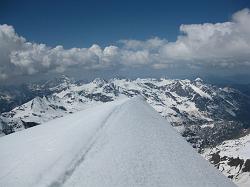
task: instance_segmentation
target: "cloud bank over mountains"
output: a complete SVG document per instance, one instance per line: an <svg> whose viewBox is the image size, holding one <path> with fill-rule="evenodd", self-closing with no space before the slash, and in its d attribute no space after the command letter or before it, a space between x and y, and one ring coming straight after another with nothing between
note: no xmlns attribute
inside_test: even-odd
<svg viewBox="0 0 250 187"><path fill-rule="evenodd" d="M40 73L60 73L67 72L70 67L81 71L96 70L100 71L112 68L119 69L124 69L137 68L139 72L141 68L147 67L155 70L159 69L180 68L186 66L193 68L211 68L209 67L233 69L234 68L250 68L250 10L246 8L233 14L230 21L221 23L212 23L180 25L180 34L175 42L169 42L165 39L155 37L145 41L137 40L122 40L118 41L116 46L107 46L103 48L96 44L88 48L76 48L66 49L62 46L50 47L45 44L41 44L29 42L23 37L18 35L13 27L5 24L0 26L0 80L6 80L13 77L25 75L34 75Z"/></svg>

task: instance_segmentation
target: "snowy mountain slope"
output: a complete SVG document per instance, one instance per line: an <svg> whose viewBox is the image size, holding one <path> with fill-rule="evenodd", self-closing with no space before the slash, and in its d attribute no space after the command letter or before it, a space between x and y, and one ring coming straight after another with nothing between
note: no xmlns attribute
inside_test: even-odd
<svg viewBox="0 0 250 187"><path fill-rule="evenodd" d="M19 85L0 85L0 113L9 111L16 107L21 105L31 100L36 97L40 96L41 97L49 95L53 93L59 92L63 90L68 88L68 86L72 84L73 81L67 77L63 75L61 76L56 78L48 81L44 81L36 83Z"/></svg>
<svg viewBox="0 0 250 187"><path fill-rule="evenodd" d="M37 97L26 103L18 107L17 107L8 113L3 114L1 118L3 121L15 129L15 131L19 131L30 127L35 126L56 118L65 116L65 115L73 113L77 111L85 109L93 105L96 105L102 102L94 102L90 101L84 102L77 102L69 104L67 100L64 100L56 96L52 96L50 97ZM8 128L8 125L4 132L12 131L12 129Z"/></svg>
<svg viewBox="0 0 250 187"><path fill-rule="evenodd" d="M87 109L65 117L56 119L41 125L0 138L0 163L1 167L0 174L0 186L22 187L35 186L123 186L218 186L233 186L235 185L214 168L191 148L191 146L171 127L172 126L139 97L130 100L125 99L112 102Z"/></svg>
<svg viewBox="0 0 250 187"><path fill-rule="evenodd" d="M204 150L203 156L212 163L221 171L228 177L232 179L236 184L242 187L246 187L250 186L250 134L247 135L238 139L232 140L228 140L217 146L213 148L209 148Z"/></svg>
<svg viewBox="0 0 250 187"><path fill-rule="evenodd" d="M122 79L112 79L108 81L100 79L96 79L89 83L77 83L71 82L67 77L63 77L56 82L31 87L35 90L57 90L52 94L45 97L38 97L25 104L18 107L7 113L3 113L0 117L0 130L6 134L24 129L34 125L40 124L55 118L63 116L96 104L115 100L124 97L132 97L139 94L144 96L149 104L153 107L174 126L181 132L194 147L199 148L212 145L216 145L221 142L239 134L244 124L239 120L240 116L248 115L243 112L249 110L242 110L242 105L246 103L246 97L235 90L228 88L221 89L205 83L200 79L192 81L188 80L154 79L138 79L134 80ZM37 103L35 108L31 103Z"/></svg>
<svg viewBox="0 0 250 187"><path fill-rule="evenodd" d="M0 186L38 186L39 183L42 186L47 186L63 172L68 168L81 151L83 151L87 149L91 140L92 136L100 127L117 106L119 106L123 101L117 101L92 108L61 118L56 119L42 125L27 129L1 138L0 143L0 161L1 165L0 176Z"/></svg>

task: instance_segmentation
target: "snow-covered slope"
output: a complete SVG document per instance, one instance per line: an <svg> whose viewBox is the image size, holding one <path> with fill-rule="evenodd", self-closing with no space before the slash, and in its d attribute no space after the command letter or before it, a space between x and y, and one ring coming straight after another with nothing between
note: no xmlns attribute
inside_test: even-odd
<svg viewBox="0 0 250 187"><path fill-rule="evenodd" d="M219 170L223 172L227 177L232 178L233 181L237 184L242 187L249 187L250 185L250 134L247 135L238 139L226 141L219 145L213 148L209 148L204 150L203 156L216 166Z"/></svg>
<svg viewBox="0 0 250 187"><path fill-rule="evenodd" d="M41 125L0 138L0 186L10 187L49 186L77 186L106 187L119 186L184 186L208 186L229 187L235 185L231 182L193 150L189 144L173 129L169 123L165 120L141 98L138 97L130 100L126 99L101 105L72 114L65 117L56 119Z"/></svg>

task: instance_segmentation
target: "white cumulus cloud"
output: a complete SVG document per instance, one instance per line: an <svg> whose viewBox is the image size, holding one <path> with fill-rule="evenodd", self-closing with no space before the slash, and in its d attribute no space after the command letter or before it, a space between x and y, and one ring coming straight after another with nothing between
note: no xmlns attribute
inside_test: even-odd
<svg viewBox="0 0 250 187"><path fill-rule="evenodd" d="M180 34L175 42L169 42L165 39L156 37L144 41L138 40L122 40L118 41L117 46L107 46L103 48L96 44L88 48L76 48L66 49L62 46L50 47L45 44L30 43L26 39L16 33L13 27L5 24L0 26L0 80L7 79L14 76L25 75L33 75L37 73L52 72L65 72L69 68L76 68L82 70L96 69L100 70L112 67L113 68L149 67L155 69L159 69L173 67L180 67L184 64L193 67L221 67L225 68L240 67L250 67L250 9L243 9L232 15L232 19L227 22L213 24L212 23L180 25Z"/></svg>

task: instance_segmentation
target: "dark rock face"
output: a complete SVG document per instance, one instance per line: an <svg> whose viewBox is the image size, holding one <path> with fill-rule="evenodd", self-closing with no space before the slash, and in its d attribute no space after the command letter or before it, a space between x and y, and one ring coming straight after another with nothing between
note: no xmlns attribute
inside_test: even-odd
<svg viewBox="0 0 250 187"><path fill-rule="evenodd" d="M34 122L28 122L22 121L23 125L24 125L25 129L30 128L41 124Z"/></svg>
<svg viewBox="0 0 250 187"><path fill-rule="evenodd" d="M110 84L104 86L103 89L104 93L114 94L114 96L118 96L119 94L119 88L115 86L115 84L114 83L110 83Z"/></svg>
<svg viewBox="0 0 250 187"><path fill-rule="evenodd" d="M250 159L247 159L245 162L244 166L242 170L244 172L250 172Z"/></svg>
<svg viewBox="0 0 250 187"><path fill-rule="evenodd" d="M200 151L199 148L203 147L203 139L202 141L201 137L198 136L195 131L188 128L186 128L184 132L183 131L182 136L186 138L186 139L192 146L194 148L198 149L198 151Z"/></svg>
<svg viewBox="0 0 250 187"><path fill-rule="evenodd" d="M92 100L104 102L109 102L114 100L112 98L107 96L100 93L96 93L94 94L88 94L84 97L91 99Z"/></svg>
<svg viewBox="0 0 250 187"><path fill-rule="evenodd" d="M190 95L189 88L182 87L184 86L179 82L175 82L177 83L174 83L170 89L171 92L174 92L180 96L185 97L183 96L187 96L189 97Z"/></svg>
<svg viewBox="0 0 250 187"><path fill-rule="evenodd" d="M223 158L220 154L220 151L216 151L218 152L212 153L209 155L210 157L209 161L218 169L222 171L227 177L234 180L238 180L239 175L245 172L250 172L250 159L245 159L245 160L238 157L233 157L223 156ZM230 169L231 168L233 169Z"/></svg>
<svg viewBox="0 0 250 187"><path fill-rule="evenodd" d="M244 160L239 158L239 157L235 158L228 158L228 165L230 166L234 166L235 168L239 166L240 170L241 169L244 163Z"/></svg>
<svg viewBox="0 0 250 187"><path fill-rule="evenodd" d="M2 122L2 130L3 128L2 132L6 135L10 134L15 132L12 126L8 125L7 124Z"/></svg>
<svg viewBox="0 0 250 187"><path fill-rule="evenodd" d="M55 110L59 109L64 111L68 111L67 110L64 106L59 106L51 104L49 106Z"/></svg>
<svg viewBox="0 0 250 187"><path fill-rule="evenodd" d="M226 121L228 122L226 124L224 121L220 121L218 122L214 122L214 127L212 128L206 127L195 131L200 138L202 139L205 146L205 147L209 146L211 147L215 146L224 141L233 138L231 137L236 137L242 134L243 124L230 121Z"/></svg>
<svg viewBox="0 0 250 187"><path fill-rule="evenodd" d="M218 152L211 154L211 157L210 162L215 165L218 165L221 160L221 158L219 154L219 150Z"/></svg>

